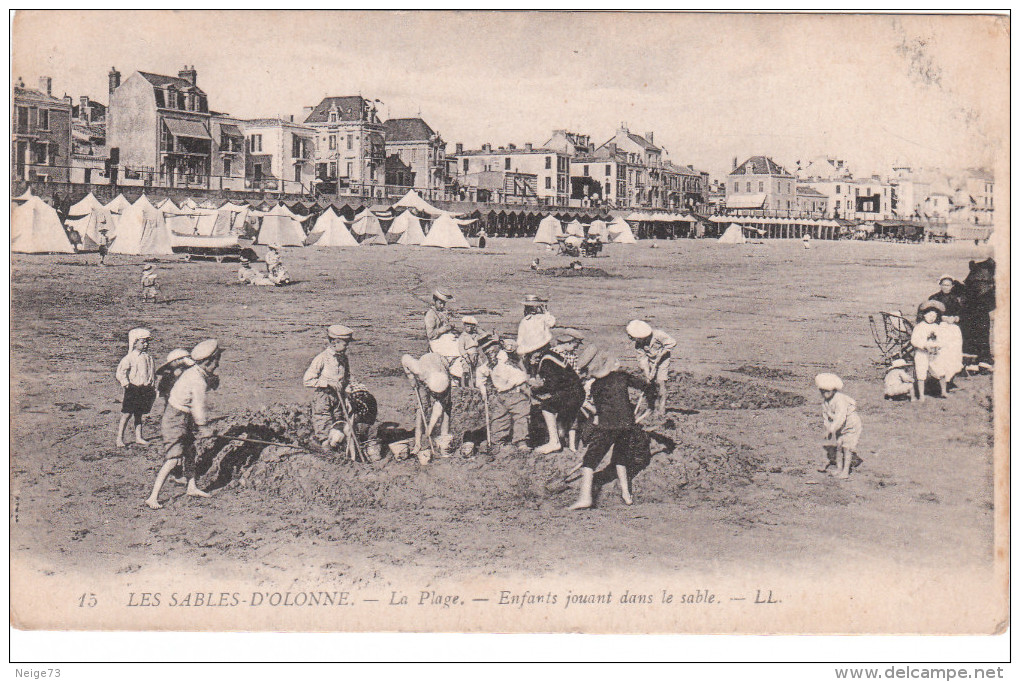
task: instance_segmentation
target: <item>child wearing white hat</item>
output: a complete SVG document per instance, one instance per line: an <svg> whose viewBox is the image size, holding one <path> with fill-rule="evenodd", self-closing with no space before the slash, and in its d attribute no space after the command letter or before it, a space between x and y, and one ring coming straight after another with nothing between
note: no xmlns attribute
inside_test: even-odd
<svg viewBox="0 0 1020 682"><path fill-rule="evenodd" d="M337 421L341 413L340 400L346 399L346 393L350 378L350 368L347 350L353 339L353 330L343 325L335 324L327 327L326 332L328 343L327 347L313 358L303 377L303 386L314 389L311 407L311 423L317 439L322 443L324 448L330 448L329 436L332 425Z"/></svg>
<svg viewBox="0 0 1020 682"><path fill-rule="evenodd" d="M142 422L145 414L149 413L156 399L155 383L155 367L154 360L148 352L148 347L152 332L143 328L131 329L128 335L129 351L119 363L116 370L116 378L123 388L122 415L117 432L116 443L117 447L125 447L124 432L129 420L133 417L135 425L135 442L142 445L150 444L142 436Z"/></svg>
<svg viewBox="0 0 1020 682"><path fill-rule="evenodd" d="M891 364L884 378L885 392L885 399L890 400L901 400L908 397L910 401L916 400L914 393L914 380L911 374L907 370L908 365L907 361L901 358L896 358Z"/></svg>
<svg viewBox="0 0 1020 682"><path fill-rule="evenodd" d="M142 269L140 281L142 289L142 300L156 302L158 299L160 291L158 281L158 276L154 268L151 264L145 264Z"/></svg>
<svg viewBox="0 0 1020 682"><path fill-rule="evenodd" d="M672 350L676 347L676 341L664 331L652 328L648 323L641 320L632 320L626 327L627 334L635 342L635 347L639 352L639 364L647 381L655 385L655 398L654 411L657 417L665 416L666 386L669 376L669 364Z"/></svg>
<svg viewBox="0 0 1020 682"><path fill-rule="evenodd" d="M437 353L427 353L419 359L407 354L403 355L401 359L403 369L416 394L417 407L414 450L421 464L427 464L430 459L429 452L422 449L421 442L423 434L428 442L432 443L432 434L438 424L441 432L435 442L439 446L440 456L448 456L448 449L452 440L450 434L451 388L451 379L447 360Z"/></svg>
<svg viewBox="0 0 1020 682"><path fill-rule="evenodd" d="M862 430L862 423L856 411L856 401L842 392L843 382L837 375L829 373L821 373L814 378L823 399L823 421L826 433L826 450L835 449L835 471L831 474L843 479L849 478L850 470ZM833 467L833 463L830 458L822 473Z"/></svg>
<svg viewBox="0 0 1020 682"><path fill-rule="evenodd" d="M187 485L186 495L196 497L210 497L209 493L197 488L195 463L196 454L195 438L206 439L214 436L207 410L207 392L217 385L216 373L223 350L216 339L208 339L197 344L191 352L190 358L194 364L183 372L171 390L168 400L169 404L162 419L161 427L165 451L165 460L155 479L152 490L145 503L151 509L163 508L158 501L158 496L166 479L177 465L182 465Z"/></svg>

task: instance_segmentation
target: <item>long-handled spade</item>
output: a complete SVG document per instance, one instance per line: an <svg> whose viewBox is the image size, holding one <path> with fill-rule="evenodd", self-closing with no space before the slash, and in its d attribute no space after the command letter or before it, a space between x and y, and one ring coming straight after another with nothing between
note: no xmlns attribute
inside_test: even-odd
<svg viewBox="0 0 1020 682"><path fill-rule="evenodd" d="M350 457L351 461L357 461L366 462L367 458L364 453L360 443L357 438L345 399L342 395L339 400L345 423L344 428L347 452Z"/></svg>
<svg viewBox="0 0 1020 682"><path fill-rule="evenodd" d="M423 402L416 386L412 387L412 393L414 394L421 418L422 422L422 427L425 432L425 437L428 444L432 460L436 458L436 451L431 436L431 430L429 427L429 420L426 415Z"/></svg>

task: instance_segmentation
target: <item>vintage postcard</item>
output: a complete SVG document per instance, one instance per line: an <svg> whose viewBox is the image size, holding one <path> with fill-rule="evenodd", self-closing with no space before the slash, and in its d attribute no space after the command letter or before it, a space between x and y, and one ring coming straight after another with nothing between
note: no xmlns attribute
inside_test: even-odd
<svg viewBox="0 0 1020 682"><path fill-rule="evenodd" d="M11 625L28 630L697 633L1001 633L1008 627L1009 257L1009 16L702 14L601 12L22 11L13 15L11 93L10 525Z"/></svg>

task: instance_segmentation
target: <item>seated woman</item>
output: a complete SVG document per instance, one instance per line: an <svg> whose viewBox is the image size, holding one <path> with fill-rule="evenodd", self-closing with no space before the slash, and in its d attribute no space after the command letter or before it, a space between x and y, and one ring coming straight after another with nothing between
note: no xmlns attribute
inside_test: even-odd
<svg viewBox="0 0 1020 682"><path fill-rule="evenodd" d="M938 380L940 388L940 397L947 397L946 385L962 368L962 336L957 341L958 327L954 324L957 334L942 324L942 316L946 307L939 301L928 300L921 304L919 312L923 319L914 327L910 343L914 348L915 377L919 401L923 402L925 398L925 380L930 376Z"/></svg>
<svg viewBox="0 0 1020 682"><path fill-rule="evenodd" d="M929 297L929 300L933 300L941 302L945 308L943 319L947 318L951 318L957 323L961 315L963 301L964 285L948 275L943 275L938 282L940 290Z"/></svg>

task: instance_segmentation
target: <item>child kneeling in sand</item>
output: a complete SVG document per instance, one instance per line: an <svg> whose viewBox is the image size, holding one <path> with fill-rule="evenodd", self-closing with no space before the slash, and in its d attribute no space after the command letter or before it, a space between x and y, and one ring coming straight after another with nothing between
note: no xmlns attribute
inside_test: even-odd
<svg viewBox="0 0 1020 682"><path fill-rule="evenodd" d="M843 479L848 479L862 429L862 422L856 412L856 403L852 398L841 392L844 384L839 377L830 373L823 373L816 376L815 381L823 399L823 421L826 432L826 449L835 448L835 462L828 461L822 472L828 471L835 464L836 470L831 474Z"/></svg>
<svg viewBox="0 0 1020 682"><path fill-rule="evenodd" d="M908 365L907 361L901 358L896 358L891 364L884 379L884 395L886 400L903 400L908 399L912 401L916 400L914 393L914 379L907 370Z"/></svg>

